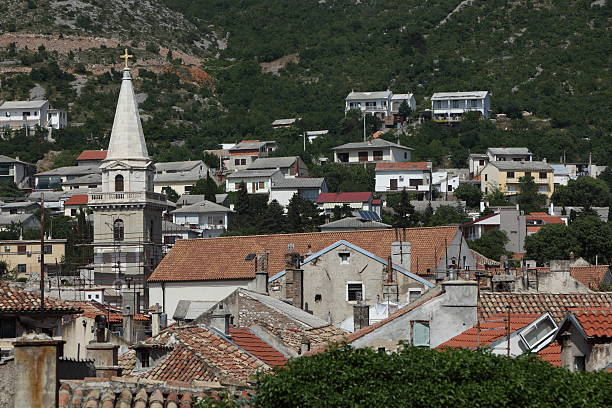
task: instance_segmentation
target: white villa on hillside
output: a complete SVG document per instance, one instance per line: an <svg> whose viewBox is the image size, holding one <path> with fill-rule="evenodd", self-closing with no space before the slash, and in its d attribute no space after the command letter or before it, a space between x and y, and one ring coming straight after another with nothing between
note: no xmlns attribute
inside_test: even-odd
<svg viewBox="0 0 612 408"><path fill-rule="evenodd" d="M473 91L469 92L438 92L433 94L431 98L431 106L433 119L437 121L450 122L455 122L460 121L464 113L472 111L480 112L482 118L489 118L491 106L491 99L488 91Z"/></svg>
<svg viewBox="0 0 612 408"><path fill-rule="evenodd" d="M8 128L37 127L59 129L67 126L67 115L65 111L54 109L50 106L49 102L45 100L38 100L34 101L8 101L0 104L0 127Z"/></svg>
<svg viewBox="0 0 612 408"><path fill-rule="evenodd" d="M381 119L398 113L399 106L405 99L412 110L416 110L416 102L413 94L394 94L391 90L386 91L366 92L358 92L352 91L345 99L345 112L354 109L379 117Z"/></svg>
<svg viewBox="0 0 612 408"><path fill-rule="evenodd" d="M362 142L347 143L332 149L334 152L334 162L338 163L357 164L363 164L385 162L405 162L411 160L411 156L412 148L377 138Z"/></svg>

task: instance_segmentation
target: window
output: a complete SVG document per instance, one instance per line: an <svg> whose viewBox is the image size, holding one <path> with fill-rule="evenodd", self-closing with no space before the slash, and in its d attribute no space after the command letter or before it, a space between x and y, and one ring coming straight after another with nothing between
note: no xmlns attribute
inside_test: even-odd
<svg viewBox="0 0 612 408"><path fill-rule="evenodd" d="M114 221L113 226L113 233L114 241L123 241L124 239L124 224L123 220L119 219L118 219Z"/></svg>
<svg viewBox="0 0 612 408"><path fill-rule="evenodd" d="M175 236L164 236L164 244L169 245L173 245L176 241L177 237Z"/></svg>
<svg viewBox="0 0 612 408"><path fill-rule="evenodd" d="M0 338L17 338L16 327L16 319L8 317L6 318L0 318Z"/></svg>
<svg viewBox="0 0 612 408"><path fill-rule="evenodd" d="M525 178L531 177L531 172L525 172L524 177L525 175Z"/></svg>
<svg viewBox="0 0 612 408"><path fill-rule="evenodd" d="M31 112L27 111L28 112L24 111L23 114L23 116L30 116L31 114Z"/></svg>
<svg viewBox="0 0 612 408"><path fill-rule="evenodd" d="M44 253L47 254L52 254L53 250L52 249L52 245L45 245L44 249Z"/></svg>
<svg viewBox="0 0 612 408"><path fill-rule="evenodd" d="M484 160L479 160L479 164L480 166L484 166Z"/></svg>
<svg viewBox="0 0 612 408"><path fill-rule="evenodd" d="M368 160L368 152L358 152L358 158L359 162L367 162Z"/></svg>
<svg viewBox="0 0 612 408"><path fill-rule="evenodd" d="M339 162L349 162L349 154L347 153L338 153L337 156Z"/></svg>
<svg viewBox="0 0 612 408"><path fill-rule="evenodd" d="M548 313L529 325L521 331L520 336L525 344L531 349L535 348L553 333L557 330L557 325Z"/></svg>
<svg viewBox="0 0 612 408"><path fill-rule="evenodd" d="M398 180L396 179L390 179L390 183L389 190L390 190L394 191L398 189Z"/></svg>
<svg viewBox="0 0 612 408"><path fill-rule="evenodd" d="M586 361L585 356L575 356L574 359L574 371L586 371Z"/></svg>
<svg viewBox="0 0 612 408"><path fill-rule="evenodd" d="M475 99L471 99L470 101L469 99L469 103L470 107L475 108L477 107L477 102L479 102Z"/></svg>
<svg viewBox="0 0 612 408"><path fill-rule="evenodd" d="M192 188L194 187L192 186L186 186L185 185L184 190L186 193L188 192L191 192Z"/></svg>
<svg viewBox="0 0 612 408"><path fill-rule="evenodd" d="M240 165L246 165L246 159L240 159Z"/></svg>
<svg viewBox="0 0 612 408"><path fill-rule="evenodd" d="M412 345L418 347L429 347L430 343L430 329L428 321L412 321Z"/></svg>
<svg viewBox="0 0 612 408"><path fill-rule="evenodd" d="M422 292L421 289L417 288L409 288L408 291L408 303L410 303L418 299L420 296Z"/></svg>
<svg viewBox="0 0 612 408"><path fill-rule="evenodd" d="M26 273L26 264L18 264L18 273Z"/></svg>
<svg viewBox="0 0 612 408"><path fill-rule="evenodd" d="M17 251L19 254L23 254L26 253L27 248L26 245L18 245L17 247Z"/></svg>
<svg viewBox="0 0 612 408"><path fill-rule="evenodd" d="M408 159L408 153L406 152L404 152L404 159Z"/></svg>
<svg viewBox="0 0 612 408"><path fill-rule="evenodd" d="M547 173L545 172L539 172L539 178L542 179L546 179L547 177Z"/></svg>
<svg viewBox="0 0 612 408"><path fill-rule="evenodd" d="M514 177L515 179L515 173L513 172L507 172L507 178L513 179Z"/></svg>
<svg viewBox="0 0 612 408"><path fill-rule="evenodd" d="M460 108L460 101L458 100L453 100L452 103L452 107L453 109L457 109Z"/></svg>
<svg viewBox="0 0 612 408"><path fill-rule="evenodd" d="M338 254L340 258L340 264L349 264L350 253L346 252L341 252Z"/></svg>
<svg viewBox="0 0 612 408"><path fill-rule="evenodd" d="M488 175L486 174L483 176L485 177L485 181L488 181Z"/></svg>
<svg viewBox="0 0 612 408"><path fill-rule="evenodd" d="M122 175L118 175L116 176L115 177L115 192L123 192L124 190L124 179Z"/></svg>
<svg viewBox="0 0 612 408"><path fill-rule="evenodd" d="M353 283L348 283L347 286L347 301L359 301L364 299L364 295L363 284L360 282L355 282Z"/></svg>
<svg viewBox="0 0 612 408"><path fill-rule="evenodd" d="M424 184L422 179L410 179L409 181L409 185L412 187L417 187Z"/></svg>
<svg viewBox="0 0 612 408"><path fill-rule="evenodd" d="M5 115L6 117L10 117L11 115L11 113L10 112L6 112Z"/></svg>
<svg viewBox="0 0 612 408"><path fill-rule="evenodd" d="M3 252L11 252L11 247L9 246L5 246L4 249L5 251Z"/></svg>
<svg viewBox="0 0 612 408"><path fill-rule="evenodd" d="M374 151L373 153L373 157L374 161L379 161L383 160L383 151Z"/></svg>
<svg viewBox="0 0 612 408"><path fill-rule="evenodd" d="M147 350L140 350L138 354L139 354L139 360L142 368L147 368L150 366L149 355L149 351Z"/></svg>
<svg viewBox="0 0 612 408"><path fill-rule="evenodd" d="M257 188L260 190L265 189L265 182L258 182L258 184Z"/></svg>
<svg viewBox="0 0 612 408"><path fill-rule="evenodd" d="M453 186L451 185L447 185L447 190L448 192L452 192L453 190Z"/></svg>
<svg viewBox="0 0 612 408"><path fill-rule="evenodd" d="M235 159L234 162L235 165L240 165L240 159Z"/></svg>
<svg viewBox="0 0 612 408"><path fill-rule="evenodd" d="M236 182L235 185L235 190L240 190L241 183L240 182Z"/></svg>

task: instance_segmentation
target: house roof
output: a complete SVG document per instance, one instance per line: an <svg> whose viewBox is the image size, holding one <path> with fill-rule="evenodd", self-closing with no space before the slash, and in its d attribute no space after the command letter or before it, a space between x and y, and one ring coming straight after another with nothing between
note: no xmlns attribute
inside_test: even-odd
<svg viewBox="0 0 612 408"><path fill-rule="evenodd" d="M188 171L193 169L198 166L203 165L203 161L199 160L194 160L190 161L183 161L167 162L163 162L155 163L155 168L156 172L165 171Z"/></svg>
<svg viewBox="0 0 612 408"><path fill-rule="evenodd" d="M11 313L46 312L61 312L64 314L72 314L81 313L79 307L69 302L51 297L45 297L44 309L40 309L40 293L24 289L5 282L0 282L0 312Z"/></svg>
<svg viewBox="0 0 612 408"><path fill-rule="evenodd" d="M509 327L510 333L514 333L524 328L542 315L536 314L509 314L501 313L489 316L489 318L481 320L479 325L470 328L439 345L438 348L450 347L455 348L461 348L476 349L488 346L497 341L504 339L507 335L507 327Z"/></svg>
<svg viewBox="0 0 612 408"><path fill-rule="evenodd" d="M397 240L395 229L382 230L323 232L244 236L192 239L179 240L161 262L149 278L149 282L178 281L198 281L236 279L253 279L255 275L252 262L245 261L245 255L269 251L269 277L285 269L285 257L289 244L293 244L293 250L302 254L319 251L340 240L345 240L386 260L391 252L391 243ZM459 232L458 226L443 226L439 227L410 228L405 230L405 240L412 244L411 272L419 274L427 273L427 269L434 270L444 255L444 242L452 242Z"/></svg>
<svg viewBox="0 0 612 408"><path fill-rule="evenodd" d="M610 269L610 265L593 265L589 266L570 266L570 273L572 277L580 282L592 290L598 290L601 285L604 281L606 274Z"/></svg>
<svg viewBox="0 0 612 408"><path fill-rule="evenodd" d="M30 164L14 158L0 154L0 163L15 163Z"/></svg>
<svg viewBox="0 0 612 408"><path fill-rule="evenodd" d="M159 381L236 381L246 384L257 371L270 369L268 365L239 346L228 337L214 329L204 326L170 326L156 336L149 338L133 347L137 348L143 346L156 346L162 348L171 349L155 366L143 371L135 371L125 364L127 375ZM131 350L121 355L121 360L134 359L135 350Z"/></svg>
<svg viewBox="0 0 612 408"><path fill-rule="evenodd" d="M228 149L230 153L233 152L243 150L257 150L266 145L276 143L275 141L268 141L250 140L248 141L242 141L235 145L229 149Z"/></svg>
<svg viewBox="0 0 612 408"><path fill-rule="evenodd" d="M190 205L184 206L175 210L171 212L172 214L189 213L197 213L202 214L206 213L219 212L228 213L232 211L228 208L210 201L204 200L203 201Z"/></svg>
<svg viewBox="0 0 612 408"><path fill-rule="evenodd" d="M190 321L194 320L204 313L212 309L218 303L214 301L179 300L178 304L172 317L175 320L186 320Z"/></svg>
<svg viewBox="0 0 612 408"><path fill-rule="evenodd" d="M106 158L108 150L85 150L81 152L81 154L77 157L76 161L86 160L103 160Z"/></svg>
<svg viewBox="0 0 612 408"><path fill-rule="evenodd" d="M550 165L552 168L555 175L560 176L569 176L569 171L565 165L563 164L553 164L551 163Z"/></svg>
<svg viewBox="0 0 612 408"><path fill-rule="evenodd" d="M295 162L299 160L299 156L290 156L286 157L267 157L259 158L252 162L247 168L248 170L269 169L286 168L292 166Z"/></svg>
<svg viewBox="0 0 612 408"><path fill-rule="evenodd" d="M348 143L332 148L332 150L356 149L360 149L390 147L394 147L403 149L408 150L415 150L409 147L403 146L380 138L376 138L370 140L366 142L356 142Z"/></svg>
<svg viewBox="0 0 612 408"><path fill-rule="evenodd" d="M348 217L339 220L330 222L320 226L322 231L338 229L386 229L391 228L391 225L371 220L363 219L359 217Z"/></svg>
<svg viewBox="0 0 612 408"><path fill-rule="evenodd" d="M528 148L524 147L491 147L486 150L493 155L532 155Z"/></svg>
<svg viewBox="0 0 612 408"><path fill-rule="evenodd" d="M0 214L0 225L9 225L12 223L20 224L18 223L25 223L30 220L33 219L37 220L37 217L33 214Z"/></svg>
<svg viewBox="0 0 612 408"><path fill-rule="evenodd" d="M30 201L20 201L16 202L0 203L0 207L3 209L19 209L26 208L35 207L39 206L39 203Z"/></svg>
<svg viewBox="0 0 612 408"><path fill-rule="evenodd" d="M7 101L1 104L0 105L0 109L34 109L42 107L49 102L46 100L35 100L33 101Z"/></svg>
<svg viewBox="0 0 612 408"><path fill-rule="evenodd" d="M162 219L162 233L177 232L187 232L192 230L188 228L178 224L165 220Z"/></svg>
<svg viewBox="0 0 612 408"><path fill-rule="evenodd" d="M315 202L320 204L325 203L347 203L360 202L358 203L369 202L372 198L372 192L340 192L338 193L321 193L318 197Z"/></svg>
<svg viewBox="0 0 612 408"><path fill-rule="evenodd" d="M570 309L584 307L595 308L612 307L612 293L608 292L592 293L572 293L568 294L550 293L515 293L497 292L491 293L481 292L479 300L481 312L484 317L489 317L496 314L507 312L506 306L511 306L510 313L535 314L541 314L548 311L558 323Z"/></svg>
<svg viewBox="0 0 612 408"><path fill-rule="evenodd" d="M96 173L102 173L98 165L91 165L89 166L69 166L61 167L36 174L36 176L75 176L91 174Z"/></svg>
<svg viewBox="0 0 612 408"><path fill-rule="evenodd" d="M485 98L489 91L468 91L466 92L437 92L432 95L431 100L448 99L455 99L474 98L478 99L479 98Z"/></svg>
<svg viewBox="0 0 612 408"><path fill-rule="evenodd" d="M405 170L414 170L418 171L431 170L432 166L431 162L398 162L396 163L377 163L375 169L377 171L382 171Z"/></svg>
<svg viewBox="0 0 612 408"><path fill-rule="evenodd" d="M193 184L202 178L206 176L206 173L201 172L199 169L194 168L193 170L185 171L181 171L169 173L156 173L154 176L154 183L175 182L192 182Z"/></svg>
<svg viewBox="0 0 612 408"><path fill-rule="evenodd" d="M413 94L412 93L408 93L406 94L393 94L391 98L393 101L397 101L410 100L413 96Z"/></svg>
<svg viewBox="0 0 612 408"><path fill-rule="evenodd" d="M302 188L321 188L326 180L323 178L299 177L288 177L273 181L271 189Z"/></svg>
<svg viewBox="0 0 612 408"><path fill-rule="evenodd" d="M487 265L496 266L501 266L501 262L493 260L488 258L476 251L472 249L470 249L471 252L477 266L479 266L483 267Z"/></svg>
<svg viewBox="0 0 612 408"><path fill-rule="evenodd" d="M540 350L537 354L542 360L546 361L552 365L557 367L561 367L561 347L558 342L554 341L548 345L544 348Z"/></svg>
<svg viewBox="0 0 612 408"><path fill-rule="evenodd" d="M88 195L86 194L77 194L75 195L74 195L64 202L64 206L79 205L87 205L88 203Z"/></svg>
<svg viewBox="0 0 612 408"><path fill-rule="evenodd" d="M107 378L85 378L81 380L60 380L61 384L58 395L58 408L76 408L99 407L109 408L116 407L127 408L131 407L148 408L170 407L194 408L199 398L205 395L213 398L229 391L218 383L199 381L184 382L180 381L156 382L135 377L128 377L122 376ZM237 390L238 394L243 390Z"/></svg>
<svg viewBox="0 0 612 408"><path fill-rule="evenodd" d="M240 178L265 177L269 177L277 173L281 174L278 169L263 169L261 170L239 170L232 173L227 176L228 179Z"/></svg>
<svg viewBox="0 0 612 408"><path fill-rule="evenodd" d="M123 314L120 309L115 308L109 305L105 305L94 301L67 301L83 311L82 313L75 317L83 316L88 318L95 319L97 315L104 315L109 323L117 323L123 321ZM134 314L133 319L139 321L150 321L150 316L142 314Z"/></svg>
<svg viewBox="0 0 612 408"><path fill-rule="evenodd" d="M88 174L70 179L60 184L65 185L73 185L90 184L94 184L98 185L102 184L102 175L99 173L95 173L91 174Z"/></svg>
<svg viewBox="0 0 612 408"><path fill-rule="evenodd" d="M571 312L581 326L586 335L590 337L601 337L612 338L612 307L608 308L604 308L589 310L577 310Z"/></svg>
<svg viewBox="0 0 612 408"><path fill-rule="evenodd" d="M501 170L508 171L552 171L552 169L548 163L540 161L490 161L489 164Z"/></svg>
<svg viewBox="0 0 612 408"><path fill-rule="evenodd" d="M272 367L277 366L282 366L286 364L287 358L247 328L235 327L230 327L229 334L233 342Z"/></svg>
<svg viewBox="0 0 612 408"><path fill-rule="evenodd" d="M362 92L351 91L346 98L346 100L354 100L375 99L386 99L392 96L392 92L389 90L384 91Z"/></svg>
<svg viewBox="0 0 612 408"><path fill-rule="evenodd" d="M286 119L279 119L275 120L272 122L272 126L286 125L290 125L293 124L301 118L288 118Z"/></svg>

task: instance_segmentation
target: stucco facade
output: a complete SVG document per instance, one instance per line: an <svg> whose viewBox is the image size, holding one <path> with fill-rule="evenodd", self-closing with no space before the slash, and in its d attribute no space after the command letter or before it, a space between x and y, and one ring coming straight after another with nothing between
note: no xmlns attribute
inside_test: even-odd
<svg viewBox="0 0 612 408"><path fill-rule="evenodd" d="M505 194L510 195L520 193L520 184L519 179L527 175L531 176L538 187L538 192L550 198L554 191L554 174L552 168L544 162L530 162L489 162L480 174L481 190L485 195L497 188Z"/></svg>
<svg viewBox="0 0 612 408"><path fill-rule="evenodd" d="M7 270L17 270L17 277L38 277L40 273L40 266L41 246L39 240L17 240L13 241L0 241L0 260L7 262ZM65 254L66 239L49 239L45 241L45 264L47 268L53 267L62 262Z"/></svg>

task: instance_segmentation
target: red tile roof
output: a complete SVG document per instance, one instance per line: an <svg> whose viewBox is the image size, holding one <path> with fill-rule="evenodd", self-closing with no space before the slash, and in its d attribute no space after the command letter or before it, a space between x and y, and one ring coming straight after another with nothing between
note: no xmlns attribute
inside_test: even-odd
<svg viewBox="0 0 612 408"><path fill-rule="evenodd" d="M552 365L557 367L561 367L561 346L556 342L551 342L548 346L544 348L537 353L541 359L548 362Z"/></svg>
<svg viewBox="0 0 612 408"><path fill-rule="evenodd" d="M88 203L88 195L86 194L76 194L69 198L64 204L64 206L77 205L87 205Z"/></svg>
<svg viewBox="0 0 612 408"><path fill-rule="evenodd" d="M396 241L396 234L394 229L346 231L288 234L223 237L218 238L184 239L177 241L150 277L149 282L176 281L190 281L240 279L253 279L255 276L253 263L244 260L248 254L269 251L269 275L271 276L285 269L285 256L289 244L293 244L295 251L302 254L319 251L340 240L345 240L385 259L390 256L392 242ZM427 274L429 268L432 272L444 257L444 242L452 242L459 232L458 226L443 226L441 227L411 228L406 230L405 240L411 243L412 256L411 272L419 274Z"/></svg>
<svg viewBox="0 0 612 408"><path fill-rule="evenodd" d="M566 294L544 293L488 293L484 292L480 294L480 312L485 318L501 313L507 312L506 306L511 305L510 313L533 314L541 314L548 311L554 319L558 322L565 317L566 313L572 309L577 308L589 308L591 309L612 307L612 293L607 292L597 293L578 293Z"/></svg>
<svg viewBox="0 0 612 408"><path fill-rule="evenodd" d="M372 199L372 192L341 192L339 193L321 193L316 200L317 203L335 203L368 202Z"/></svg>
<svg viewBox="0 0 612 408"><path fill-rule="evenodd" d="M545 213L531 213L525 217L527 221L532 220L539 220L543 221L544 224L565 224L564 220L561 217L557 216L552 216L548 215Z"/></svg>
<svg viewBox="0 0 612 408"><path fill-rule="evenodd" d="M17 313L40 312L40 293L28 290L14 286L6 282L0 282L0 312ZM44 308L43 312L62 312L65 314L73 314L82 312L77 305L52 297L45 297Z"/></svg>
<svg viewBox="0 0 612 408"><path fill-rule="evenodd" d="M590 310L584 310L572 311L573 314L579 322L588 337L603 337L612 338L612 308L600 308L602 309Z"/></svg>
<svg viewBox="0 0 612 408"><path fill-rule="evenodd" d="M570 273L573 278L579 281L586 286L593 290L598 290L604 279L604 278L610 267L609 265L595 265L593 266L578 266L570 267Z"/></svg>
<svg viewBox="0 0 612 408"><path fill-rule="evenodd" d="M85 150L77 157L77 161L82 160L103 160L106 158L107 154L107 150Z"/></svg>
<svg viewBox="0 0 612 408"><path fill-rule="evenodd" d="M461 333L438 346L440 348L446 347L475 349L487 346L507 336L507 330L508 314L494 314L480 322L480 333L477 325ZM539 314L510 314L509 319L509 328L511 334L527 326L539 317Z"/></svg>
<svg viewBox="0 0 612 408"><path fill-rule="evenodd" d="M260 338L247 328L232 327L229 332L232 341L270 366L281 366L285 365L287 358L282 354Z"/></svg>
<svg viewBox="0 0 612 408"><path fill-rule="evenodd" d="M145 340L142 345L159 347L161 349L171 349L155 366L145 371L134 372L130 373L130 367L125 360L133 360L135 351L131 350L120 356L127 375L132 375L153 380L166 381L172 380L181 381L235 381L246 383L259 370L266 370L270 368L266 363L250 354L224 336L212 329L202 326L183 327L173 326L166 329L156 336Z"/></svg>
<svg viewBox="0 0 612 408"><path fill-rule="evenodd" d="M431 162L399 162L397 163L377 163L375 169L376 171L385 170L431 170Z"/></svg>
<svg viewBox="0 0 612 408"><path fill-rule="evenodd" d="M371 201L372 205L382 205L382 200L380 199L375 199Z"/></svg>
<svg viewBox="0 0 612 408"><path fill-rule="evenodd" d="M102 315L106 316L108 322L112 323L123 322L123 315L120 310L107 305L105 305L92 301L73 301L75 302L70 302L83 311L79 316L82 316L93 319L98 315ZM142 321L146 321L150 320L150 316L141 314L136 314L133 320Z"/></svg>

